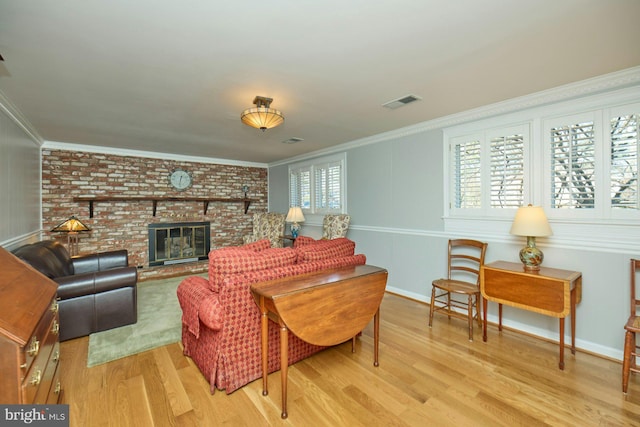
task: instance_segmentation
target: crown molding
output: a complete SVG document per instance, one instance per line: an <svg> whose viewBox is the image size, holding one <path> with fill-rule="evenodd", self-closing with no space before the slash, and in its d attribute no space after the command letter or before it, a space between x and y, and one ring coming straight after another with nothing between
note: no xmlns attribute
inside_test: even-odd
<svg viewBox="0 0 640 427"><path fill-rule="evenodd" d="M550 89L472 109L372 136L356 140L307 154L271 163L269 167L282 165L336 152L387 141L417 134L432 130L440 129L501 115L520 111L550 104L627 88L640 85L640 66L639 66L572 83Z"/></svg>
<svg viewBox="0 0 640 427"><path fill-rule="evenodd" d="M1 90L0 93L0 110L26 133L29 138L38 146L42 145L44 141L43 139L35 129L19 110Z"/></svg>
<svg viewBox="0 0 640 427"><path fill-rule="evenodd" d="M264 163L238 161L226 159L184 155L152 152L137 150L88 145L53 141L46 140L42 145L42 149L57 150L76 151L112 155L148 158L189 162L196 163L216 164L225 165L247 167L267 168L269 166Z"/></svg>

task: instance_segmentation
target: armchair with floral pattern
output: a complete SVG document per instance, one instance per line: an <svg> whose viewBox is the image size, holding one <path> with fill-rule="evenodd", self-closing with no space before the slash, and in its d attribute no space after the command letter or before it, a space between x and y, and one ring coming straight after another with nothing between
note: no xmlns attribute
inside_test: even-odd
<svg viewBox="0 0 640 427"><path fill-rule="evenodd" d="M283 247L283 243L282 236L284 235L285 227L285 221L286 215L282 213L272 212L268 212L264 213L255 213L253 216L253 230L252 234L244 237L244 244L255 242L267 238L271 243L271 247Z"/></svg>
<svg viewBox="0 0 640 427"><path fill-rule="evenodd" d="M333 239L337 238L346 237L346 236L350 221L350 215L344 214L337 215L325 215L323 219L323 230L322 239Z"/></svg>

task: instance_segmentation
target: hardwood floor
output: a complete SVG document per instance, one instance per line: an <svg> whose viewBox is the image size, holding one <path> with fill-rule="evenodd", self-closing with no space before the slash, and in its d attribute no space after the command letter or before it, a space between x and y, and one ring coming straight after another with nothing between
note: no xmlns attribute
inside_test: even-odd
<svg viewBox="0 0 640 427"><path fill-rule="evenodd" d="M365 330L353 355L350 342L327 350L291 366L289 373L288 420L280 420L280 373L269 375L269 396L261 396L261 379L229 395L219 391L211 396L208 384L192 361L183 355L178 343L91 368L86 367L88 337L64 342L61 346L61 364L65 403L69 403L71 426L258 426L277 425L310 426L531 426L543 425L564 426L640 426L640 375L632 375L627 396L621 393L621 363L580 352L574 355L567 351L564 372L557 368L558 348L556 344L511 331L499 332L490 326L488 343L482 341L480 328L474 327L474 342L469 342L466 321L436 315L432 329L428 328L428 306L387 293L381 308L380 367L373 367L372 324ZM618 333L623 340L622 324Z"/></svg>

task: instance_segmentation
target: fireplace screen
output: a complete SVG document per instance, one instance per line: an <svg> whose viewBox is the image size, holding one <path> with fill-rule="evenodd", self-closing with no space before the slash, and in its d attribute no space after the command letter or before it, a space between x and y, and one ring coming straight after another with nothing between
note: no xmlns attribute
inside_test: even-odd
<svg viewBox="0 0 640 427"><path fill-rule="evenodd" d="M203 260L207 259L208 253L210 249L210 222L189 222L187 223L163 223L149 224L148 228L149 234L149 266L166 265Z"/></svg>

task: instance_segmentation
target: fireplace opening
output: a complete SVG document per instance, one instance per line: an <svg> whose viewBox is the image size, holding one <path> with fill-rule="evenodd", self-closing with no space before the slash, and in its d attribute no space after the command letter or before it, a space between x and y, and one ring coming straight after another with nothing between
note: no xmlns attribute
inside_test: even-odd
<svg viewBox="0 0 640 427"><path fill-rule="evenodd" d="M210 222L188 222L186 223L157 223L148 225L149 257L149 266L169 265L189 262L193 262L206 259L210 250Z"/></svg>

